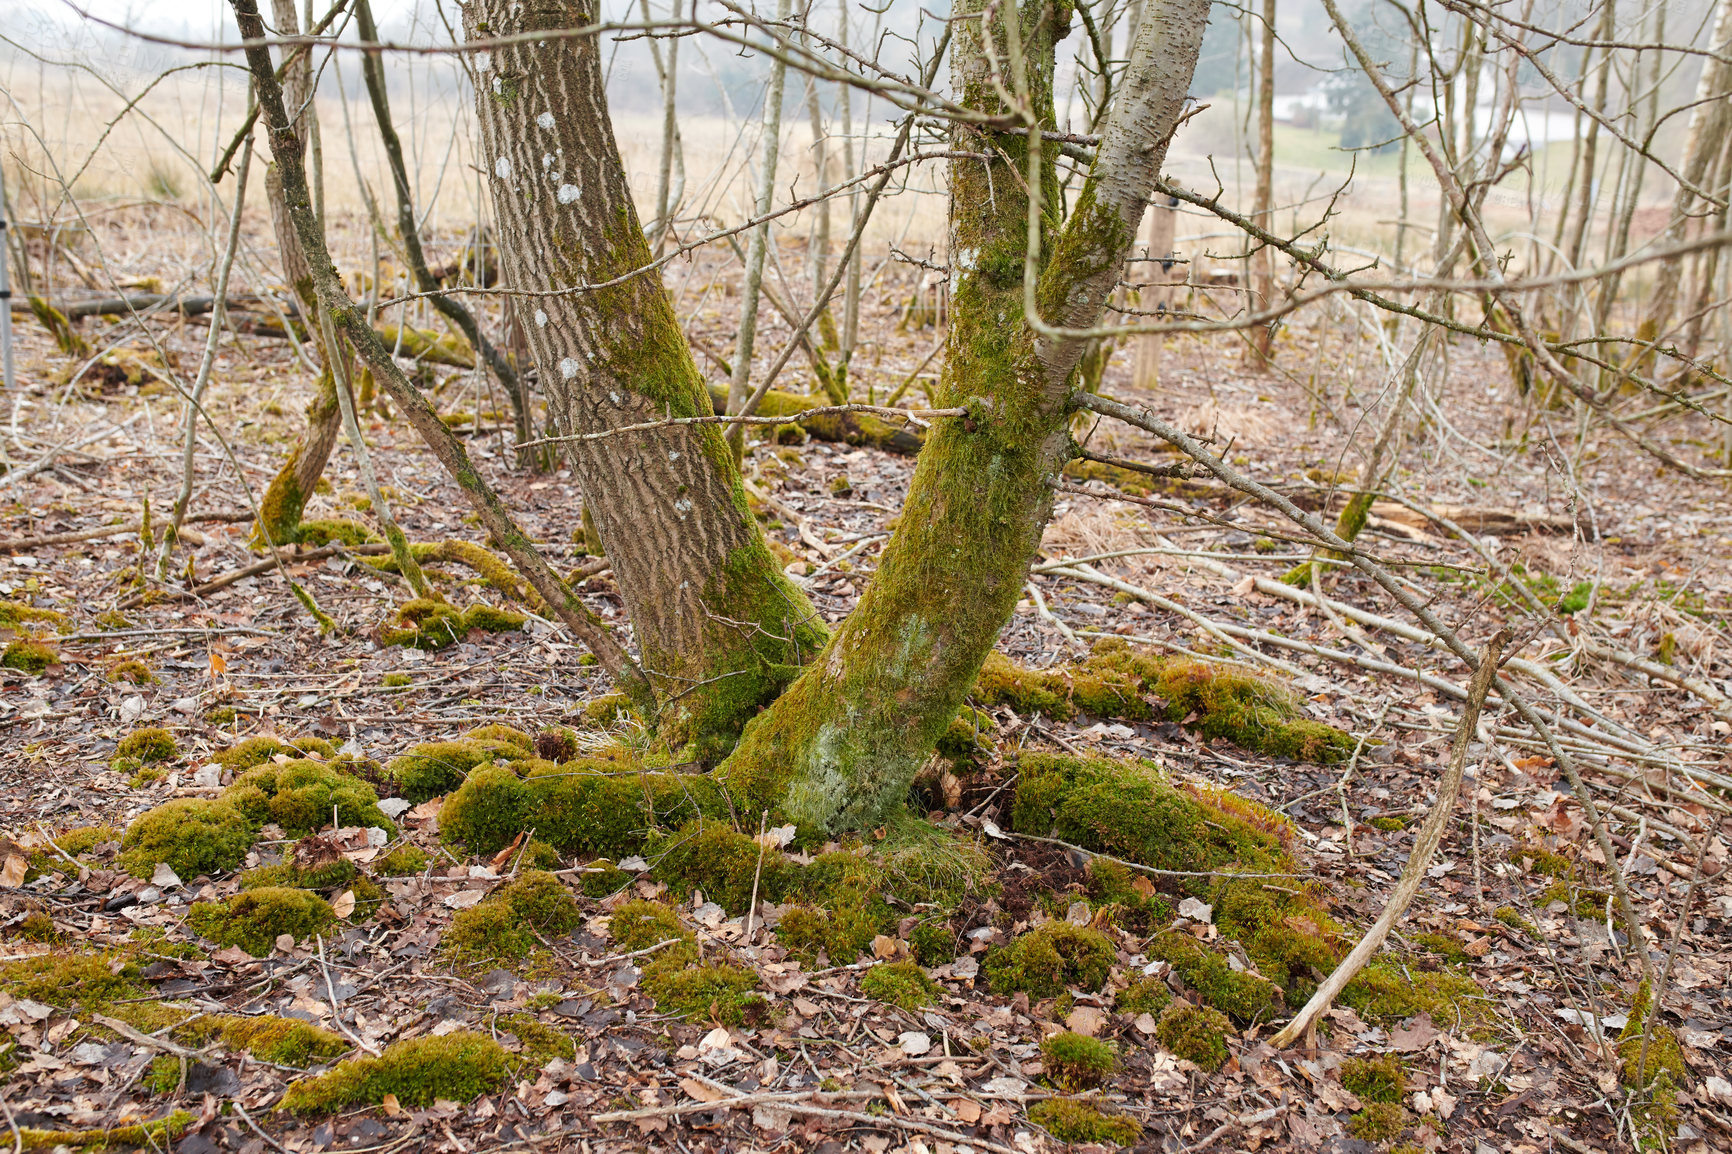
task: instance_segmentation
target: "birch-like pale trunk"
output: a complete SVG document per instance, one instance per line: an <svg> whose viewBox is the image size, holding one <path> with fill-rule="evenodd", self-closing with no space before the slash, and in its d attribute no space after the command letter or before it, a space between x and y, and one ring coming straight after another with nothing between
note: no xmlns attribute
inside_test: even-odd
<svg viewBox="0 0 1732 1154"><path fill-rule="evenodd" d="M770 222L761 219L750 233L741 299L741 312L731 372L727 412L738 415L751 393L750 379L767 246L772 243ZM759 177L752 210L754 218L765 218L773 207L776 176L780 151L782 108L785 89L786 65L779 57L772 60L764 101ZM737 461L743 454L745 425L731 425L726 437ZM777 25L786 27L791 11L791 0L777 0Z"/></svg>
<svg viewBox="0 0 1732 1154"><path fill-rule="evenodd" d="M677 84L679 37L667 39L665 61L653 38L649 43L662 85L662 133L658 163L655 207L656 215L649 230L652 252L659 259L662 255L676 209L672 190L675 154L682 146L677 114ZM670 19L677 24L680 18L681 0L672 0ZM648 0L641 0L646 23L650 18Z"/></svg>
<svg viewBox="0 0 1732 1154"><path fill-rule="evenodd" d="M1262 14L1262 31L1257 84L1258 150L1253 218L1261 229L1272 232L1274 146L1273 125L1274 103L1274 75L1276 0L1264 0ZM1272 302L1274 291L1274 250L1265 244L1252 257L1252 309L1267 308ZM1272 356L1274 325L1264 325L1254 328L1250 335L1250 347L1258 363L1266 363Z"/></svg>

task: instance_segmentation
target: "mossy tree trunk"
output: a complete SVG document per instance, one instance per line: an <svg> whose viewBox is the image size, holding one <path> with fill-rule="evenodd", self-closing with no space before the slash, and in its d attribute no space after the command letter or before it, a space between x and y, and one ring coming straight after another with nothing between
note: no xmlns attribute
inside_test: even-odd
<svg viewBox="0 0 1732 1154"><path fill-rule="evenodd" d="M254 541L261 545L278 545L294 540L303 511L325 469L343 426L333 370L333 357L342 353L326 347L312 319L317 313L312 273L292 225L278 166L268 167L265 186L285 280L291 290L322 365L316 397L306 409L307 425L261 500ZM309 134L313 88L310 54L302 52L288 63L282 83L298 149L304 152ZM273 15L278 35L293 36L299 31L293 0L273 0Z"/></svg>
<svg viewBox="0 0 1732 1154"><path fill-rule="evenodd" d="M1044 148L1030 165L1030 136L977 125L956 128L954 148L986 158L955 161L951 171L952 321L939 405L968 407L969 415L936 423L919 460L900 523L871 584L822 654L771 708L747 726L739 748L720 769L723 783L750 808L768 804L810 831L875 826L903 804L908 785L960 705L1013 609L1050 513L1054 480L1074 450L1068 433L1073 377L1088 343L1046 326L1086 327L1098 323L1133 240L1182 107L1207 18L1207 0L1162 0L1152 6L1137 33L1124 86L1107 122L1096 163L1068 221L1059 227L1052 149ZM1021 9L991 8L996 60L1007 60L1006 11L1019 21L1032 110L1049 126L1052 114L1053 44L1065 31L1051 22L1052 7L1032 0ZM957 93L970 109L1010 119L983 49L984 3L965 0L954 21L953 76ZM1044 336L1025 314L1025 261L1031 230L1038 239L1036 296ZM1030 183L1042 193L1037 228L1030 229Z"/></svg>
<svg viewBox="0 0 1732 1154"><path fill-rule="evenodd" d="M577 443L570 458L632 620L644 667L663 703L660 721L665 738L707 761L728 751L745 720L776 697L826 640L828 632L805 597L784 577L747 505L739 471L718 427L684 425ZM504 283L512 291L539 294L610 281L651 262L609 117L599 42L590 36L523 41L476 55L477 109L500 238ZM711 412L711 402L658 273L651 271L602 288L522 299L533 320L525 328L557 429L574 435ZM554 0L533 6L478 0L465 11L466 36L482 39L582 27L595 17L583 0Z"/></svg>

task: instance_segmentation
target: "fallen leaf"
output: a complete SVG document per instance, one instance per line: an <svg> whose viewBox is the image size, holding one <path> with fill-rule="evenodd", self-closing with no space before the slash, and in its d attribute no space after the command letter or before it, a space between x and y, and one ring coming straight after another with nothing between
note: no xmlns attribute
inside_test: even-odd
<svg viewBox="0 0 1732 1154"><path fill-rule="evenodd" d="M933 1043L927 1034L917 1031L905 1031L898 1036L898 1043L904 1055L911 1057L918 1057L930 1051Z"/></svg>
<svg viewBox="0 0 1732 1154"><path fill-rule="evenodd" d="M338 919L345 919L352 915L356 906L356 900L354 892L351 888L338 895L331 903L332 911Z"/></svg>
<svg viewBox="0 0 1732 1154"><path fill-rule="evenodd" d="M1414 1018L1412 1027L1398 1027L1390 1031L1390 1044L1397 1052L1412 1053L1423 1050L1434 1042L1440 1035L1428 1015L1422 1013Z"/></svg>
<svg viewBox="0 0 1732 1154"><path fill-rule="evenodd" d="M951 1100L949 1105L959 1121L970 1126L979 1121L982 1115L982 1110L979 1104L971 1099L961 1098Z"/></svg>
<svg viewBox="0 0 1732 1154"><path fill-rule="evenodd" d="M686 1078L679 1081L680 1087L692 1098L706 1103L719 1101L730 1096L725 1091L692 1078Z"/></svg>
<svg viewBox="0 0 1732 1154"><path fill-rule="evenodd" d="M1091 1037L1095 1037L1106 1023L1106 1015L1095 1006L1079 1005L1070 1012L1065 1021L1067 1027L1076 1033Z"/></svg>
<svg viewBox="0 0 1732 1154"><path fill-rule="evenodd" d="M881 934L875 936L872 942L872 949L874 957L881 959L893 959L900 953L906 950L906 945L896 938Z"/></svg>
<svg viewBox="0 0 1732 1154"><path fill-rule="evenodd" d="M381 1104L388 1117L399 1117L403 1112L396 1094L391 1093L385 1093L382 1099Z"/></svg>
<svg viewBox="0 0 1732 1154"><path fill-rule="evenodd" d="M15 888L22 885L28 869L28 863L26 859L17 855L9 855L0 869L0 886Z"/></svg>

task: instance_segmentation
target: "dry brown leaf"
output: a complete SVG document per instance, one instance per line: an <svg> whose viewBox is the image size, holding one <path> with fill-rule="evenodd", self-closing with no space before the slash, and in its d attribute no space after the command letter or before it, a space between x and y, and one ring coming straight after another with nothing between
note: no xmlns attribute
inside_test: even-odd
<svg viewBox="0 0 1732 1154"><path fill-rule="evenodd" d="M960 1098L951 1100L949 1106L963 1124L972 1125L979 1121L982 1115L982 1109L980 1105L971 1099Z"/></svg>
<svg viewBox="0 0 1732 1154"><path fill-rule="evenodd" d="M6 857L4 864L0 866L0 886L15 888L22 885L28 869L28 861L21 856L14 854Z"/></svg>
<svg viewBox="0 0 1732 1154"><path fill-rule="evenodd" d="M729 1096L726 1092L691 1078L680 1079L679 1086L692 1098L706 1103L719 1101Z"/></svg>
<svg viewBox="0 0 1732 1154"><path fill-rule="evenodd" d="M332 911L338 919L345 919L352 915L356 906L356 900L354 890L346 890L335 898L331 904Z"/></svg>

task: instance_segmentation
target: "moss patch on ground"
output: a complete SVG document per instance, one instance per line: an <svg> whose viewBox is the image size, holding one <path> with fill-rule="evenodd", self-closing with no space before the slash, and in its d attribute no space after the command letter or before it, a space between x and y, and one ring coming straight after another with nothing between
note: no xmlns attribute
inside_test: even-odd
<svg viewBox="0 0 1732 1154"><path fill-rule="evenodd" d="M202 1047L217 1041L231 1050L244 1051L265 1061L299 1067L335 1059L354 1047L339 1035L301 1020L270 1015L251 1016L218 1014L197 1016L173 1030L173 1038L188 1046Z"/></svg>
<svg viewBox="0 0 1732 1154"><path fill-rule="evenodd" d="M175 738L168 730L158 727L145 727L134 730L118 743L115 752L116 757L131 758L145 764L169 761L177 757L179 752Z"/></svg>
<svg viewBox="0 0 1732 1154"><path fill-rule="evenodd" d="M916 1012L934 1003L938 988L913 961L903 961L875 966L866 973L861 982L861 991L867 997L894 1005L911 1012Z"/></svg>
<svg viewBox="0 0 1732 1154"><path fill-rule="evenodd" d="M1170 1004L1157 1020L1156 1038L1177 1056L1187 1059L1206 1071L1216 1071L1227 1059L1226 1037L1231 1031L1231 1024L1225 1015L1210 1007L1199 1007L1184 999L1177 999Z"/></svg>
<svg viewBox="0 0 1732 1154"><path fill-rule="evenodd" d="M1002 995L1024 990L1032 998L1056 997L1073 986L1093 993L1103 987L1117 955L1111 940L1103 932L1058 921L1046 923L987 955L984 970L992 992Z"/></svg>
<svg viewBox="0 0 1732 1154"><path fill-rule="evenodd" d="M1112 1046L1099 1039L1066 1030L1045 1038L1040 1046L1043 1073L1053 1085L1065 1092L1075 1092L1099 1086L1117 1066L1117 1057Z"/></svg>
<svg viewBox="0 0 1732 1154"><path fill-rule="evenodd" d="M399 607L396 626L381 627L379 642L386 646L401 645L427 650L438 650L467 639L471 631L492 632L520 631L527 620L525 615L478 602L461 611L443 601L415 599Z"/></svg>
<svg viewBox="0 0 1732 1154"><path fill-rule="evenodd" d="M622 953L640 951L674 938L674 943L639 961L643 971L642 988L656 1003L658 1010L695 1020L716 1021L732 1026L757 1021L766 1015L767 1004L755 991L758 982L755 975L741 967L723 964L699 965L695 938L681 927L673 910L660 903L640 900L624 903L610 917L610 931Z"/></svg>
<svg viewBox="0 0 1732 1154"><path fill-rule="evenodd" d="M486 961L512 960L526 958L541 944L536 940L570 933L583 919L574 897L559 879L548 871L530 871L494 891L476 906L457 912L441 944L459 963L476 964Z"/></svg>
<svg viewBox="0 0 1732 1154"><path fill-rule="evenodd" d="M177 1110L159 1119L106 1129L51 1131L19 1126L15 1133L21 1149L68 1147L86 1149L139 1148L156 1150L165 1148L177 1141L194 1121L194 1116L187 1111Z"/></svg>
<svg viewBox="0 0 1732 1154"><path fill-rule="evenodd" d="M456 740L425 743L413 747L387 764L386 771L404 798L417 803L447 794L462 785L470 771L478 766L498 761L513 761L525 758L527 754L516 743L464 737Z"/></svg>
<svg viewBox="0 0 1732 1154"><path fill-rule="evenodd" d="M7 643L0 655L0 667L14 669L32 676L39 676L60 659L55 651L47 644L29 638L18 638Z"/></svg>
<svg viewBox="0 0 1732 1154"><path fill-rule="evenodd" d="M86 1009L149 993L137 965L129 955L109 952L68 955L51 953L0 962L0 989L17 998L30 1000L65 1009L82 1006Z"/></svg>
<svg viewBox="0 0 1732 1154"><path fill-rule="evenodd" d="M1146 948L1147 956L1169 962L1189 987L1201 995L1204 1001L1227 1014L1242 1025L1269 1021L1279 1016L1285 1007L1281 989L1258 975L1233 969L1226 954L1210 949L1190 934L1181 930L1171 930L1155 935Z"/></svg>
<svg viewBox="0 0 1732 1154"><path fill-rule="evenodd" d="M501 1087L508 1077L509 1054L493 1039L468 1031L457 1031L442 1037L425 1036L393 1043L378 1056L346 1060L323 1075L291 1083L277 1108L284 1111L306 1115L331 1114L351 1106L378 1104L390 1093L405 1107L425 1108L441 1097L463 1103Z"/></svg>
<svg viewBox="0 0 1732 1154"><path fill-rule="evenodd" d="M287 934L297 942L322 932L336 919L329 903L311 891L287 887L263 886L243 891L225 902L200 902L191 906L187 914L187 924L203 936L224 946L239 946L255 957L265 957L273 951L277 937Z"/></svg>
<svg viewBox="0 0 1732 1154"><path fill-rule="evenodd" d="M1399 1021L1424 1011L1440 1024L1461 1025L1474 1032L1485 1028L1494 1015L1478 983L1470 977L1449 969L1428 971L1411 966L1394 957L1372 959L1343 990L1339 1001L1371 1021L1386 1023Z"/></svg>
<svg viewBox="0 0 1732 1154"><path fill-rule="evenodd" d="M1071 1099L1051 1098L1031 1106L1028 1113L1030 1121L1046 1130L1058 1141L1068 1143L1109 1143L1127 1147L1137 1142L1142 1134L1141 1124L1129 1116L1105 1114L1093 1105Z"/></svg>
<svg viewBox="0 0 1732 1154"><path fill-rule="evenodd" d="M223 798L243 811L256 826L273 820L289 835L298 837L319 830L332 822L333 816L340 825L380 828L394 835L397 827L377 807L378 797L371 783L319 761L302 758L280 763L262 764L243 773L225 793Z"/></svg>
<svg viewBox="0 0 1732 1154"><path fill-rule="evenodd" d="M166 863L184 880L236 869L255 840L255 827L248 815L227 799L176 798L141 815L131 823L122 837L118 864L135 876L148 878L158 862Z"/></svg>
<svg viewBox="0 0 1732 1154"><path fill-rule="evenodd" d="M1406 1074L1400 1058L1393 1053L1359 1058L1347 1058L1340 1066L1340 1076L1343 1086L1361 1099L1371 1102L1400 1102L1405 1095Z"/></svg>
<svg viewBox="0 0 1732 1154"><path fill-rule="evenodd" d="M1038 713L1062 720L1081 714L1104 718L1182 723L1205 739L1224 738L1240 746L1269 755L1326 763L1345 761L1356 745L1352 735L1304 716L1297 693L1287 686L1222 665L1137 652L1120 639L1103 639L1084 662L1046 670L1024 670L996 651L989 655L975 686L974 699L987 706L1006 704L1022 713Z"/></svg>

